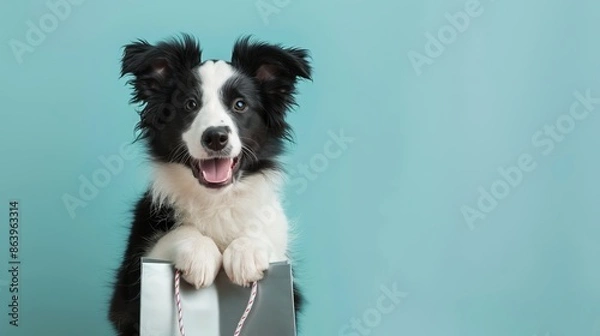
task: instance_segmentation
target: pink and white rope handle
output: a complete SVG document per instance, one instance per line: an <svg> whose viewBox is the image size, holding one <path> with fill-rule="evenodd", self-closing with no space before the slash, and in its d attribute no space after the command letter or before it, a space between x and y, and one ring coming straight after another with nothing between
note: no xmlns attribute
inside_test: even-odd
<svg viewBox="0 0 600 336"><path fill-rule="evenodd" d="M239 336L246 320L249 315L251 311L258 293L258 283L253 281L250 297L245 310L242 316L234 333L234 336Z"/></svg>
<svg viewBox="0 0 600 336"><path fill-rule="evenodd" d="M178 324L181 336L185 336L185 332L182 306L181 302L180 287L181 272L179 270L175 270L175 297L178 313ZM239 336L248 317L251 311L255 301L258 294L258 283L254 282L252 285L251 294L246 308L240 320L234 333L234 336Z"/></svg>
<svg viewBox="0 0 600 336"><path fill-rule="evenodd" d="M176 270L175 275L175 297L178 314L178 324L181 336L185 336L185 332L183 320L183 314L181 301L180 290L180 284L181 272L178 270Z"/></svg>

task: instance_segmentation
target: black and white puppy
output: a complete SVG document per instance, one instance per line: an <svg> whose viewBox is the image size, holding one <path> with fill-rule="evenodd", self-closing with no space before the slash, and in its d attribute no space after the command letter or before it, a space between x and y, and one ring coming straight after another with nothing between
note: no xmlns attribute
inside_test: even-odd
<svg viewBox="0 0 600 336"><path fill-rule="evenodd" d="M288 260L288 222L281 205L279 191L282 180L279 158L290 135L290 127L286 120L286 113L295 103L296 84L299 79L310 79L311 75L308 52L303 49L283 47L242 38L235 43L231 61L201 60L201 50L196 40L185 34L181 39L169 40L153 45L142 40L125 46L122 62L122 76L129 75L133 89L132 102L141 104L139 128L141 139L145 142L153 169L153 177L149 188L136 205L127 248L116 278L109 317L119 335L137 335L139 327L140 256L172 261L182 273L185 280L198 288L211 285L222 266L233 283L244 286L261 279L270 262ZM299 292L295 298L299 306Z"/></svg>

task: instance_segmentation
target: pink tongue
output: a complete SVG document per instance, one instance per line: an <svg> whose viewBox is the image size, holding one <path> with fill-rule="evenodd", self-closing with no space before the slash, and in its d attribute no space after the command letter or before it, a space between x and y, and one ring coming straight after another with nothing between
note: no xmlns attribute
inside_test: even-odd
<svg viewBox="0 0 600 336"><path fill-rule="evenodd" d="M207 182L212 183L221 183L227 181L231 176L233 159L229 158L221 158L217 159L201 160L200 167L204 178Z"/></svg>

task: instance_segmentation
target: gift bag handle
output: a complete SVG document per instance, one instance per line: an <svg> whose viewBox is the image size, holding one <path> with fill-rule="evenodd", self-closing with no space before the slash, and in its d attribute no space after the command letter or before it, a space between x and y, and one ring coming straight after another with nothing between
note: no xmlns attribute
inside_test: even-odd
<svg viewBox="0 0 600 336"><path fill-rule="evenodd" d="M181 274L180 270L175 270L175 279L174 283L175 289L175 299L177 307L178 313L178 324L181 336L186 336L184 326L182 304L181 305L180 286ZM246 308L240 320L234 333L234 336L239 336L246 320L249 315L251 311L258 293L258 283L253 281L250 297Z"/></svg>

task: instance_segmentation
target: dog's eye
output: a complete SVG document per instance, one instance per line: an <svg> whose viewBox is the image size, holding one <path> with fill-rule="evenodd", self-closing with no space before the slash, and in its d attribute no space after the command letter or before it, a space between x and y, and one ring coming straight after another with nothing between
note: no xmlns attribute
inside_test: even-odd
<svg viewBox="0 0 600 336"><path fill-rule="evenodd" d="M246 103L243 99L239 98L235 100L233 104L233 109L238 112L245 112L247 108L247 104Z"/></svg>
<svg viewBox="0 0 600 336"><path fill-rule="evenodd" d="M188 99L185 104L185 109L189 111L191 111L197 108L197 103L195 99Z"/></svg>

